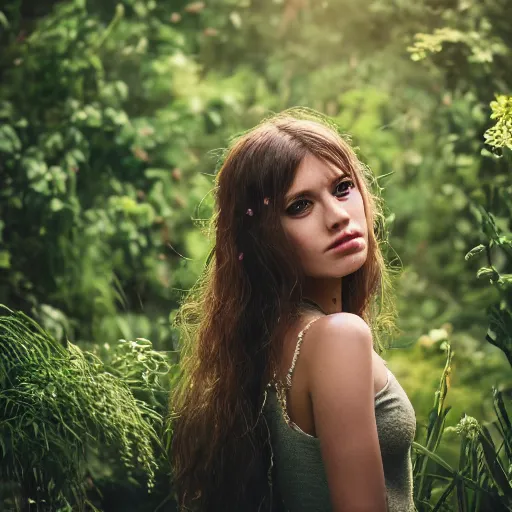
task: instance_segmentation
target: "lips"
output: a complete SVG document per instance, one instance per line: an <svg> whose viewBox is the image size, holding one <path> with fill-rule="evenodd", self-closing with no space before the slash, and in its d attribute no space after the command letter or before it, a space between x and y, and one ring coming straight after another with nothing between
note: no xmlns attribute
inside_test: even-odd
<svg viewBox="0 0 512 512"><path fill-rule="evenodd" d="M356 231L352 232L345 233L338 237L327 249L328 250L329 250L335 247L343 242L345 242L354 238L361 237L362 235L360 232Z"/></svg>

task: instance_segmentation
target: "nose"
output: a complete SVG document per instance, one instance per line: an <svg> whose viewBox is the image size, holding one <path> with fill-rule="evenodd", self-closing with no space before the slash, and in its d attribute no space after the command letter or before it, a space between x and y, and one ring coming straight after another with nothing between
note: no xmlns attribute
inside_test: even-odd
<svg viewBox="0 0 512 512"><path fill-rule="evenodd" d="M346 225L350 220L350 216L344 204L338 199L332 196L332 200L328 201L326 206L325 213L326 226L331 230L337 230Z"/></svg>

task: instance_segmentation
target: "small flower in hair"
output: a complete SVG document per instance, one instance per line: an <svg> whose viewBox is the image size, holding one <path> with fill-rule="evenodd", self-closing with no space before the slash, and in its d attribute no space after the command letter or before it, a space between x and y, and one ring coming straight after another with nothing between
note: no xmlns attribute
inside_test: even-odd
<svg viewBox="0 0 512 512"><path fill-rule="evenodd" d="M250 207L248 210L247 208L246 214L250 216L253 216L253 211Z"/></svg>
<svg viewBox="0 0 512 512"><path fill-rule="evenodd" d="M244 253L242 252L241 252L238 257L238 258L240 261L243 260Z"/></svg>
<svg viewBox="0 0 512 512"><path fill-rule="evenodd" d="M265 197L264 200L264 204L267 205L269 204L270 199L269 197Z"/></svg>

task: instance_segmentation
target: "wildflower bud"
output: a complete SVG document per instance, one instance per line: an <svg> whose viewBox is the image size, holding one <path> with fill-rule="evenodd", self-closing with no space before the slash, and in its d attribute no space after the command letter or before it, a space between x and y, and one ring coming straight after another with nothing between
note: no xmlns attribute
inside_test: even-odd
<svg viewBox="0 0 512 512"><path fill-rule="evenodd" d="M465 414L458 424L455 428L456 432L462 437L471 439L472 440L476 438L479 434L480 428L478 421L474 418Z"/></svg>

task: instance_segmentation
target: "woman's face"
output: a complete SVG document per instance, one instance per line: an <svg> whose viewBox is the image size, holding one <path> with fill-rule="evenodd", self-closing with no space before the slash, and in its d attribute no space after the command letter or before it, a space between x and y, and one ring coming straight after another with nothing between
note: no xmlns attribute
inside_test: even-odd
<svg viewBox="0 0 512 512"><path fill-rule="evenodd" d="M351 274L360 268L366 260L368 248L368 232L362 196L355 182L342 170L308 153L298 168L294 181L285 196L285 206L281 216L281 222L286 235L300 258L305 275L314 278L338 278ZM359 232L361 236L343 249L328 249L340 235L346 232Z"/></svg>

